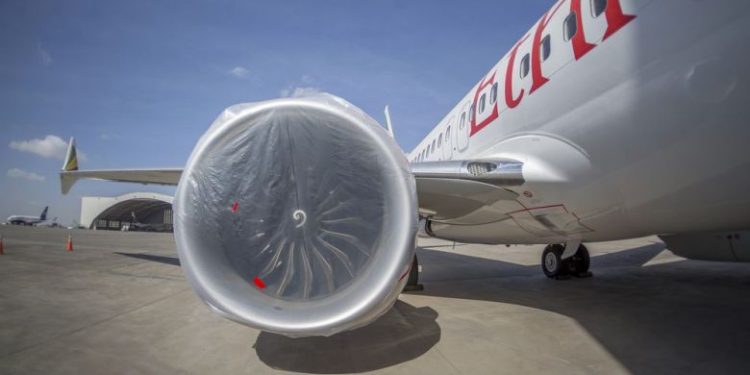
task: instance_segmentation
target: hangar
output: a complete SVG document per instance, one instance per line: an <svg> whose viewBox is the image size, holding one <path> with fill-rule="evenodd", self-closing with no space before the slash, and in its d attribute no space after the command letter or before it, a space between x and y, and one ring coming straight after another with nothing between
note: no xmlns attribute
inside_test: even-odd
<svg viewBox="0 0 750 375"><path fill-rule="evenodd" d="M114 197L82 197L81 206L80 225L89 229L108 230L122 230L141 226L150 231L172 231L173 217L172 209L173 197L167 195L155 193L136 192Z"/></svg>

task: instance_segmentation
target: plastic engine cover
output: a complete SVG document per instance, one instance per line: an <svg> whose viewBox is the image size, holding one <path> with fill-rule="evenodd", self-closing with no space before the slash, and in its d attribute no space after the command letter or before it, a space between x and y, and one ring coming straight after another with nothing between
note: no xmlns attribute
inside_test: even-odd
<svg viewBox="0 0 750 375"><path fill-rule="evenodd" d="M312 97L283 99L232 106L224 111L199 141L191 155L178 186L174 206L176 243L184 273L197 293L214 310L232 320L267 331L293 336L329 335L368 324L389 309L402 289L414 254L417 221L415 184L406 159L399 147L377 122L344 100L327 94Z"/></svg>

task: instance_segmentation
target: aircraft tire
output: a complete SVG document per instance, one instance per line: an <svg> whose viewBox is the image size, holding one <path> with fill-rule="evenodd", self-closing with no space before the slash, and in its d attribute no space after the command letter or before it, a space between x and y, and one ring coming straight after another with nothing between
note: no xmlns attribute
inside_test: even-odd
<svg viewBox="0 0 750 375"><path fill-rule="evenodd" d="M586 247L581 244L576 252L571 258L564 260L568 275L580 275L588 273L590 266L590 258L589 253Z"/></svg>
<svg viewBox="0 0 750 375"><path fill-rule="evenodd" d="M558 278L567 274L567 269L561 257L564 250L563 246L559 244L552 244L545 247L545 248L542 254L541 264L544 274L549 278Z"/></svg>

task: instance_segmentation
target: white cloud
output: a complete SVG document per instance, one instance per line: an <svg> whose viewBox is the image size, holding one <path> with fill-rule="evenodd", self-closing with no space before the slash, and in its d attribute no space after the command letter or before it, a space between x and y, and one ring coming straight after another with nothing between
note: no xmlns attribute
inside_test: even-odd
<svg viewBox="0 0 750 375"><path fill-rule="evenodd" d="M228 71L228 74L238 78L244 78L248 76L249 72L247 69L241 66L237 66Z"/></svg>
<svg viewBox="0 0 750 375"><path fill-rule="evenodd" d="M7 171L7 176L13 178L21 179L25 179L31 181L36 181L41 182L45 180L45 177L32 172L25 171L17 168L13 168Z"/></svg>
<svg viewBox="0 0 750 375"><path fill-rule="evenodd" d="M64 160L67 150L67 143L60 137L53 135L48 135L42 139L33 139L25 141L12 141L9 146L11 148L19 151L32 153L45 158L52 158ZM77 156L80 161L86 161L86 156L79 150L77 150Z"/></svg>
<svg viewBox="0 0 750 375"><path fill-rule="evenodd" d="M301 97L313 95L321 92L320 88L312 87L289 87L280 91L280 96L285 97Z"/></svg>
<svg viewBox="0 0 750 375"><path fill-rule="evenodd" d="M46 66L50 65L53 61L51 56L50 53L39 44L38 46L37 44L37 53L40 60L42 64Z"/></svg>

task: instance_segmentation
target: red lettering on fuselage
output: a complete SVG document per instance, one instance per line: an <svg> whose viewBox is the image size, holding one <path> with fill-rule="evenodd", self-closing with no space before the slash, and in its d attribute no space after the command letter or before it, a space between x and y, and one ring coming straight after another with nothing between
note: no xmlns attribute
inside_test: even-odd
<svg viewBox="0 0 750 375"><path fill-rule="evenodd" d="M531 55L531 68L532 84L529 91L530 95L547 83L549 79L543 75L542 68L541 43L545 29L555 14L567 0L560 0L554 7L543 15L537 25L532 38ZM570 40L573 49L575 60L579 60L597 46L586 41L582 12L581 0L570 0L570 13L575 14L576 22L576 31ZM513 97L513 75L516 58L519 48L528 38L528 33L516 43L508 56L504 86L506 104L510 110L516 107L521 103L525 93L524 89L520 90L517 97ZM620 0L608 0L604 13L607 24L607 28L603 37L603 41L607 39L637 17L636 16L623 13ZM473 103L473 109L470 132L470 137L499 117L498 105L496 101L490 115L478 124L476 122L477 104L480 92L494 83L496 74L494 72L487 80L483 79L475 92Z"/></svg>
<svg viewBox="0 0 750 375"><path fill-rule="evenodd" d="M494 103L492 113L480 123L477 125L477 102L480 94L485 88L494 84L496 74L494 73L487 80L483 79L480 83L475 93L472 108L473 112L471 115L471 123L470 136L474 134L489 124L493 121L499 117L497 102Z"/></svg>
<svg viewBox="0 0 750 375"><path fill-rule="evenodd" d="M631 21L637 16L624 14L621 7L620 0L610 0L605 10L605 15L607 22L607 29L602 40L605 40L623 27Z"/></svg>
<svg viewBox="0 0 750 375"><path fill-rule="evenodd" d="M515 59L519 48L522 43L528 38L528 33L515 45L510 54L508 61L506 70L505 85L505 98L507 107L510 109L514 108L519 105L522 99L524 94L524 90L522 88L517 98L513 98L513 89L512 85L513 77L513 68L515 64Z"/></svg>
<svg viewBox="0 0 750 375"><path fill-rule="evenodd" d="M564 0L561 0L553 9L545 13L541 18L535 31L532 43L531 59L532 85L529 94L533 93L547 82L549 82L547 78L543 76L541 64L541 42L543 33L550 20L564 2Z"/></svg>
<svg viewBox="0 0 750 375"><path fill-rule="evenodd" d="M571 12L576 15L576 34L571 38L575 59L578 60L597 46L586 41L581 9L581 0L571 0Z"/></svg>

